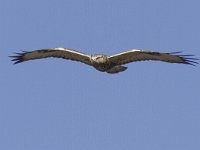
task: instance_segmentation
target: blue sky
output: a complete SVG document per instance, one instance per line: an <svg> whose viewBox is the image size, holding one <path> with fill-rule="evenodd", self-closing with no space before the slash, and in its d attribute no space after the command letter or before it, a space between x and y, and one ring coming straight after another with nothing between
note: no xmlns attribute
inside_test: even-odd
<svg viewBox="0 0 200 150"><path fill-rule="evenodd" d="M93 68L77 62L67 61L60 59L47 59L31 61L17 65L13 65L8 56L20 51L56 47L64 47L78 50L90 54L100 53L107 54L113 54L134 48L164 52L182 51L186 54L194 54L200 59L200 29L199 10L200 0L169 0L165 1L159 0L61 0L36 0L32 1L22 0L15 1L3 0L0 3L0 56L1 64L0 83L1 87L0 102L0 149L7 150L53 150L57 149L64 150L93 150L130 150L134 149L141 150L177 150L200 149L200 66L195 67L187 65L171 64L159 62L139 62L128 64L128 71L114 75L98 72Z"/></svg>

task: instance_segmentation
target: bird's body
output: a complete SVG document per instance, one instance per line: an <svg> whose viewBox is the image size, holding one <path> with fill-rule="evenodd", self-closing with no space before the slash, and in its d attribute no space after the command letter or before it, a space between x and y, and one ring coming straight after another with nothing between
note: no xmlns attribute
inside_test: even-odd
<svg viewBox="0 0 200 150"><path fill-rule="evenodd" d="M195 58L190 57L194 55L179 55L180 52L169 53L165 53L146 51L134 49L114 55L109 56L104 54L88 55L74 50L63 48L51 48L49 49L45 49L30 51L31 52L15 53L19 55L14 56L10 56L14 58L13 60L15 64L30 60L50 57L54 57L68 59L72 60L79 61L88 65L92 66L96 69L102 72L112 73L116 73L124 71L128 68L124 66L121 65L136 61L152 60L156 60L173 63L177 63L188 64L193 65L198 63L194 60L199 60Z"/></svg>
<svg viewBox="0 0 200 150"><path fill-rule="evenodd" d="M92 56L91 56L90 60L91 60L92 65L93 63L93 67L94 67L98 70L103 72L111 68L111 62L109 60L107 55L97 54Z"/></svg>

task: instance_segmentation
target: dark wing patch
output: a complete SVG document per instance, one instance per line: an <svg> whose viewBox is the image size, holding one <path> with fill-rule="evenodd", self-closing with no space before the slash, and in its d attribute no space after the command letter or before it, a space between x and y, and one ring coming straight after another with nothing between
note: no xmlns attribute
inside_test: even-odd
<svg viewBox="0 0 200 150"><path fill-rule="evenodd" d="M14 59L10 60L14 62L14 64L22 63L20 62L26 61L22 58L24 58L24 54L27 53L29 53L24 51L21 53L13 53L16 55L12 56L8 56Z"/></svg>
<svg viewBox="0 0 200 150"><path fill-rule="evenodd" d="M199 63L196 61L200 59L194 58L194 55L181 55L180 52L164 53L156 52L146 51L134 49L135 50L131 50L114 55L110 56L109 59L112 62L118 64L116 65L120 65L136 61L154 60L155 60L172 63L178 63L194 65Z"/></svg>
<svg viewBox="0 0 200 150"><path fill-rule="evenodd" d="M197 58L196 59L194 55L187 55L183 54L185 55L179 53L182 53L180 52L171 52L173 53L169 53L167 54L173 55L179 57L182 61L183 64L187 64L195 66L195 64L200 64L196 61L200 60Z"/></svg>

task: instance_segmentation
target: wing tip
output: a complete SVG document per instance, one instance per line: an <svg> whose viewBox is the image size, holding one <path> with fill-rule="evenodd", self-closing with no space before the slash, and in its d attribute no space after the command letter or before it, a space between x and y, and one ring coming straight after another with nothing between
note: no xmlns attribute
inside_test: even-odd
<svg viewBox="0 0 200 150"><path fill-rule="evenodd" d="M186 54L181 54L179 53L183 53L179 51L180 52L176 52L168 53L176 56L178 56L181 60L181 62L179 63L186 64L190 65L195 66L199 64L199 62L196 62L200 60L200 59L194 57L196 56L191 54L184 55Z"/></svg>
<svg viewBox="0 0 200 150"><path fill-rule="evenodd" d="M13 53L16 55L8 56L9 57L13 59L10 61L13 61L13 64L17 64L22 62L26 60L24 60L24 56L26 52L27 51L23 51L20 53Z"/></svg>
<svg viewBox="0 0 200 150"><path fill-rule="evenodd" d="M197 66L199 63L195 61L187 60L186 60L185 64L192 65L193 66Z"/></svg>

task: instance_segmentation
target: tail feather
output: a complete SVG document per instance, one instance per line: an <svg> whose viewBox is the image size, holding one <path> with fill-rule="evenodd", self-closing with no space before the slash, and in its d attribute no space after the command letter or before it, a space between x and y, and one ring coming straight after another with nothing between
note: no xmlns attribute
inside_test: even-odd
<svg viewBox="0 0 200 150"><path fill-rule="evenodd" d="M127 68L128 67L120 66L114 66L114 67L106 71L108 73L112 74L121 72L126 70Z"/></svg>

